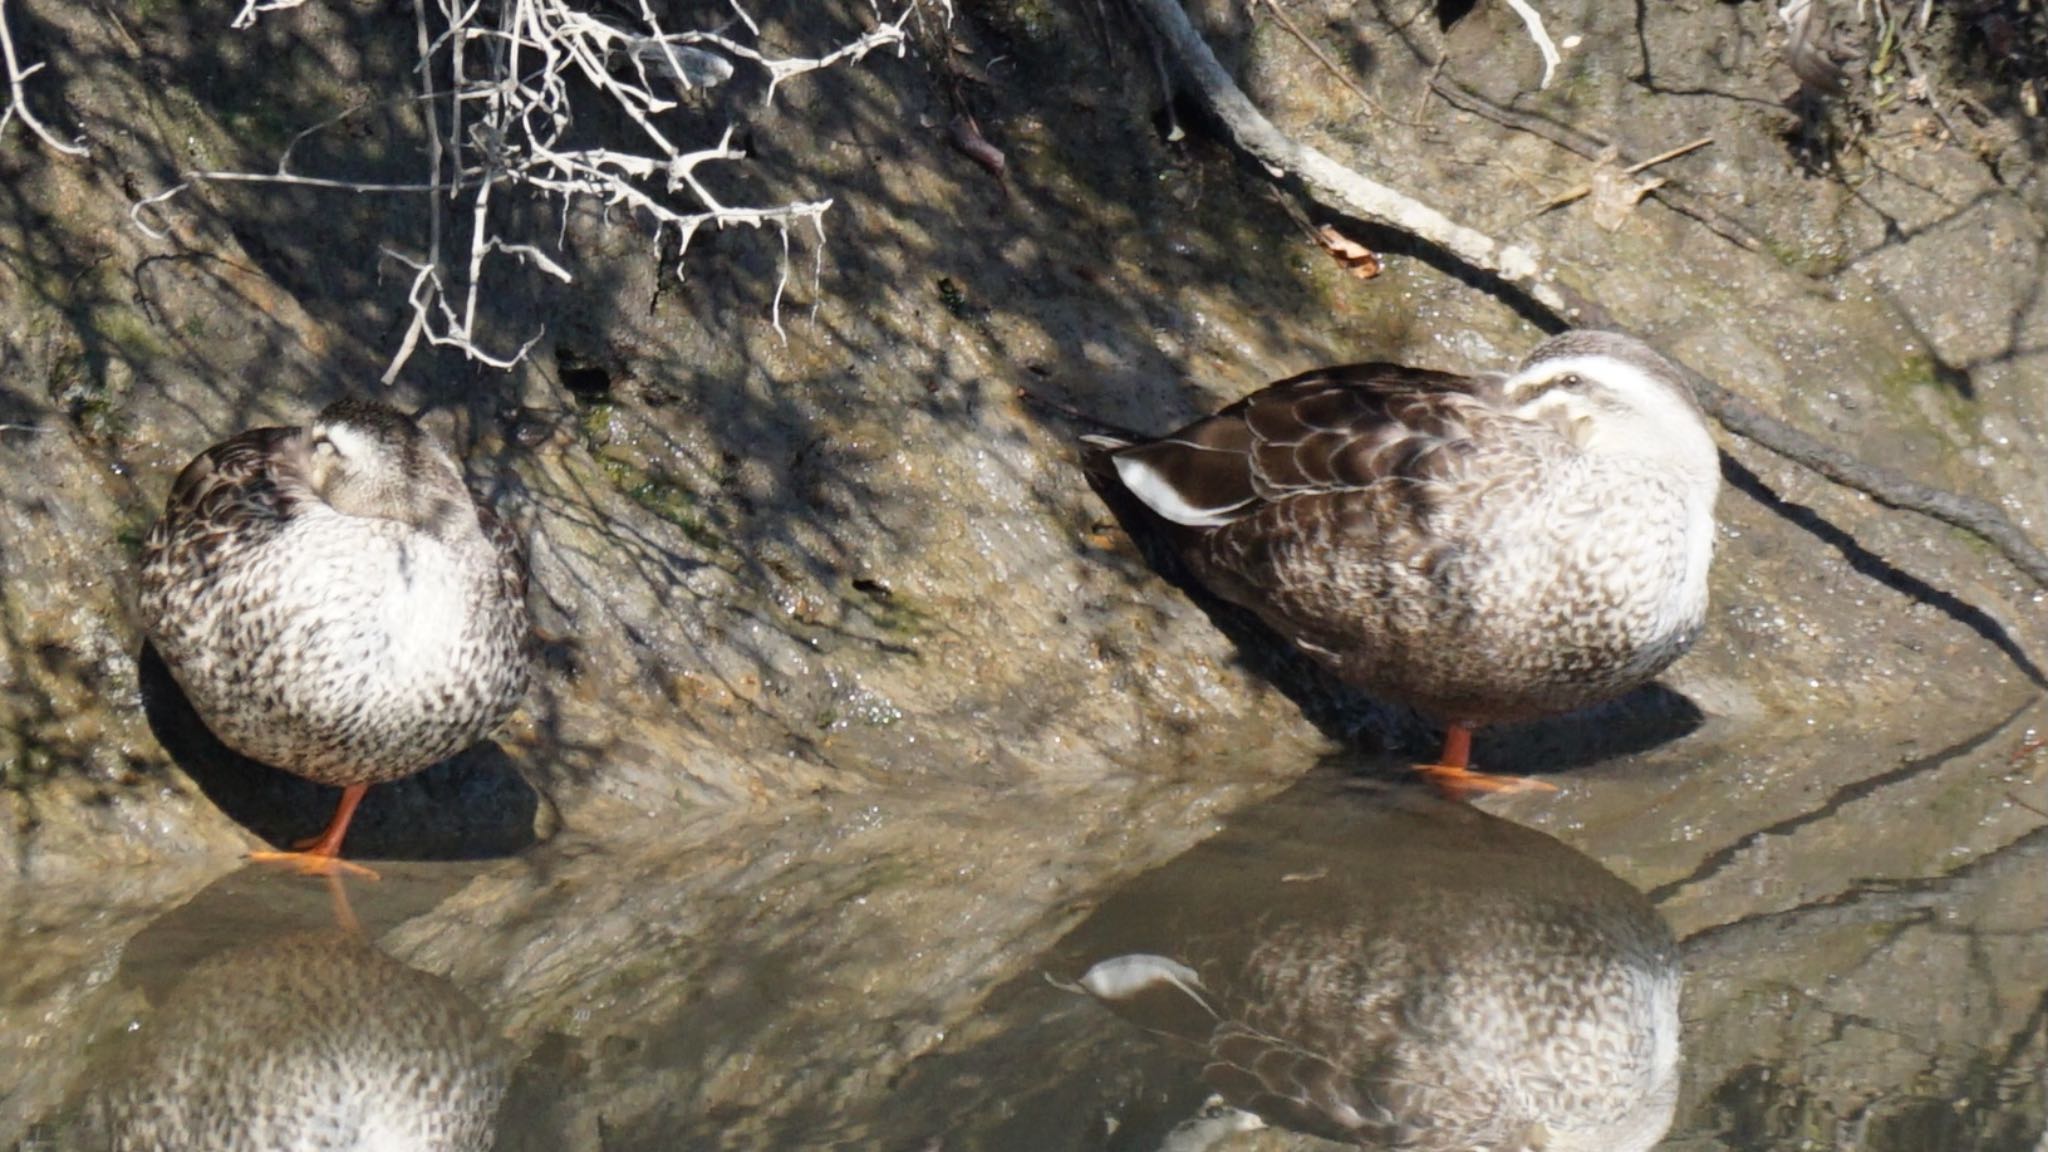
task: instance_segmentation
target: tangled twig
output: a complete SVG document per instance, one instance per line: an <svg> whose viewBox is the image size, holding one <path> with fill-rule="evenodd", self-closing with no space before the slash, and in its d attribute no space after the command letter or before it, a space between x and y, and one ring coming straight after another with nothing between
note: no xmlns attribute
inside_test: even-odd
<svg viewBox="0 0 2048 1152"><path fill-rule="evenodd" d="M455 348L479 363L504 368L520 363L541 337L535 333L510 350L492 351L479 328L479 305L490 279L486 261L509 258L566 283L573 273L536 245L504 235L492 221L492 200L507 189L558 199L562 213L578 197L628 209L660 234L672 229L679 238L677 272L694 236L706 225L772 227L781 233L783 256L770 314L774 329L783 333L780 307L789 281L789 230L809 222L822 263L823 217L834 202L828 199L761 205L728 205L703 181L701 167L745 160L729 124L715 144L691 148L680 141L674 113L692 93L730 78L736 60L764 71L770 101L779 85L797 76L861 59L877 49L907 47L906 23L927 4L950 16L950 0L905 0L900 14L815 57L776 57L719 31L666 31L651 3L639 3L639 24L630 28L584 11L569 0L508 0L486 14L473 0L414 0L420 105L426 128L426 173L418 182L376 183L309 175L293 170L289 146L272 173L204 171L186 173L182 184L134 204L130 217L153 236L165 233L145 220L194 182L266 183L367 193L426 195L432 208L424 253L407 253L388 243L382 255L409 270L410 322L383 377L388 384L422 342ZM570 144L570 125L592 118L578 107L593 93L627 122L633 141L617 147ZM246 0L234 26L244 27L266 12L301 6L306 0ZM740 22L756 37L759 28L737 0L731 0ZM449 237L464 233L468 239L454 252Z"/></svg>

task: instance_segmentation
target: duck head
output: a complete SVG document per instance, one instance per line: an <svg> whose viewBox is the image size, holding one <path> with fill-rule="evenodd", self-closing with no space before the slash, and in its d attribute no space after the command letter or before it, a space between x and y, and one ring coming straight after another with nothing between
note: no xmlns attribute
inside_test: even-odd
<svg viewBox="0 0 2048 1152"><path fill-rule="evenodd" d="M345 515L391 519L445 540L478 530L473 505L456 464L444 448L409 416L381 403L351 398L331 403L313 420L305 441L307 482L315 494Z"/></svg>
<svg viewBox="0 0 2048 1152"><path fill-rule="evenodd" d="M1560 427L1581 450L1596 456L1648 458L1678 467L1695 493L1711 502L1720 480L1718 455L1703 413L1682 372L1650 347L1624 334L1592 330L1571 330L1540 344L1502 386L1506 401L1523 417L1550 422Z"/></svg>

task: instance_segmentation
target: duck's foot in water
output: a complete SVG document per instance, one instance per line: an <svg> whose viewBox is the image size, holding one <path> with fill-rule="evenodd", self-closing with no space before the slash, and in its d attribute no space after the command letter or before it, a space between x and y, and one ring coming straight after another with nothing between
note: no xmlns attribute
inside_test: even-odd
<svg viewBox="0 0 2048 1152"><path fill-rule="evenodd" d="M367 783L345 786L334 816L322 834L294 843L294 851L262 851L249 853L248 859L258 862L284 864L300 874L327 876L350 875L376 880L378 876L373 870L341 859L339 855L341 845L356 809L367 790Z"/></svg>
<svg viewBox="0 0 2048 1152"><path fill-rule="evenodd" d="M1460 765L1429 764L1416 766L1415 771L1444 797L1454 801L1464 802L1484 794L1509 794L1531 792L1558 792L1557 786L1542 780L1525 777L1481 773Z"/></svg>
<svg viewBox="0 0 2048 1152"><path fill-rule="evenodd" d="M281 851L267 850L248 853L247 860L260 863L285 865L298 874L313 876L350 876L376 881L379 875L372 869L343 859L338 856L312 851Z"/></svg>
<svg viewBox="0 0 2048 1152"><path fill-rule="evenodd" d="M1415 766L1415 770L1443 796L1452 801L1463 802L1485 794L1509 794L1529 792L1556 792L1559 788L1547 782L1525 777L1486 774L1472 770L1469 765L1471 737L1471 727L1461 724L1453 724L1447 728L1442 754L1438 763Z"/></svg>

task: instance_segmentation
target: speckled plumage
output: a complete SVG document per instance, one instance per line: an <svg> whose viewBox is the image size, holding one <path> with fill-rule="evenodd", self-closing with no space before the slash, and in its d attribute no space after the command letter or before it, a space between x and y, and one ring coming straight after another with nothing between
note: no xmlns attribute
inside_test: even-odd
<svg viewBox="0 0 2048 1152"><path fill-rule="evenodd" d="M1088 954L1080 986L1127 1020L1195 1044L1205 1083L1231 1103L1277 1125L1367 1147L1423 1152L1637 1152L1655 1146L1673 1119L1678 1080L1682 959L1666 924L1645 898L1591 860L1549 837L1471 809L1408 792L1390 802L1365 806L1301 796L1241 819L1222 835L1112 897L1066 947Z"/></svg>
<svg viewBox="0 0 2048 1152"><path fill-rule="evenodd" d="M237 949L193 968L160 1011L143 1021L135 1052L94 1098L95 1120L113 1152L369 1152L483 1152L491 1147L507 1076L498 1042L475 1007L443 979L403 966L352 935L319 933Z"/></svg>
<svg viewBox="0 0 2048 1152"><path fill-rule="evenodd" d="M1698 407L1677 371L1648 347L1624 335L1579 330L1544 342L1512 376L1464 377L1385 363L1328 368L1279 382L1166 437L1143 444L1092 436L1089 460L1097 473L1129 490L1167 531L1199 581L1251 611L1343 678L1453 724L1470 725L1560 713L1612 698L1655 677L1691 645L1704 621L1719 475L1717 454Z"/></svg>
<svg viewBox="0 0 2048 1152"><path fill-rule="evenodd" d="M408 417L382 405L346 399L328 407L309 428L252 428L204 452L181 473L143 549L139 604L143 629L202 718L222 741L243 754L321 783L344 786L386 782L415 772L482 740L514 711L527 686L530 630L524 602L526 571L513 533L488 509L473 499L448 453Z"/></svg>

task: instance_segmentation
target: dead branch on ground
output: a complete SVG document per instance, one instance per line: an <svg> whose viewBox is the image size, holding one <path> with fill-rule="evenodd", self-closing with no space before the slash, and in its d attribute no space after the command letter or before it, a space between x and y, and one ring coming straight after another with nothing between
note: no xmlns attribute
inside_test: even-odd
<svg viewBox="0 0 2048 1152"><path fill-rule="evenodd" d="M1228 132L1233 144L1270 168L1292 175L1319 206L1412 236L1520 290L1561 325L1597 323L1607 310L1555 281L1555 267L1533 247L1505 244L1456 222L1398 190L1374 183L1320 152L1291 140L1266 118L1235 83L1194 28L1178 0L1130 0L1148 21L1172 63ZM1983 538L2038 585L2048 589L2048 557L1990 502L1929 487L1822 443L1688 368L1702 407L1728 431L1886 505L1927 515Z"/></svg>

